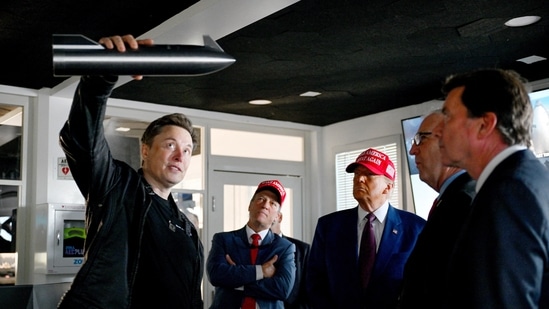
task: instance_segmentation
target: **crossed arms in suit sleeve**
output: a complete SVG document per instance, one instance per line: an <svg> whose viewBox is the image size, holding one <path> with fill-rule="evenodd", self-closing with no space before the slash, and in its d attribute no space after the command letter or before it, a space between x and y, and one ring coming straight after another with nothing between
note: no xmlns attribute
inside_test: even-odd
<svg viewBox="0 0 549 309"><path fill-rule="evenodd" d="M260 262L265 262L271 259L275 255L279 256L274 265L276 270L272 277L264 278L257 280L256 275L256 265L249 264L249 247L236 247L227 245L224 237L220 234L215 234L212 240L212 247L209 254L207 262L207 274L212 285L219 287L236 289L240 287L244 287L244 295L262 299L285 300L289 295L292 289L295 279L296 268L294 259L295 251L295 245L287 240L282 240L275 244L270 245L272 251L265 260ZM228 254L236 265L232 265L227 260L226 255Z"/></svg>

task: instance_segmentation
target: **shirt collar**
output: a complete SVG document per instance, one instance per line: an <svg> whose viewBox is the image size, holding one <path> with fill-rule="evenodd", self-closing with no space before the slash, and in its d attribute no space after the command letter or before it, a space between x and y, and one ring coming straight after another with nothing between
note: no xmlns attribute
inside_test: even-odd
<svg viewBox="0 0 549 309"><path fill-rule="evenodd" d="M459 170L459 171L447 178L443 183L439 191L439 196L441 196L446 189L451 183L454 180L462 174L465 173L465 170Z"/></svg>
<svg viewBox="0 0 549 309"><path fill-rule="evenodd" d="M252 242L251 235L255 234L256 232L247 225L246 224L246 229L247 239L250 245ZM259 244L261 244L262 240L264 240L266 236L269 231L269 229L266 229L259 232L257 232L260 236Z"/></svg>
<svg viewBox="0 0 549 309"><path fill-rule="evenodd" d="M379 222L383 223L384 220L387 214L389 205L389 201L387 200L383 205L374 211L374 214L376 218ZM359 206L358 207L358 217L359 225L361 220L369 213L363 209Z"/></svg>

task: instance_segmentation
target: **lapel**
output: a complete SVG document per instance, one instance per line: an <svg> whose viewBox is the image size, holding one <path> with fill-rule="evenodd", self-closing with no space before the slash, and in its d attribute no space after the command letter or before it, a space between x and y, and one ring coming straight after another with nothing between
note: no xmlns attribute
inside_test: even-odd
<svg viewBox="0 0 549 309"><path fill-rule="evenodd" d="M261 242L256 260L256 265L262 264L264 262L269 258L268 254L271 254L271 250L269 250L274 240L274 235L270 229L265 236L265 238L261 240ZM250 244L247 235L246 230L246 226L236 232L246 250L242 250L242 257L246 259L247 257L249 263L249 254Z"/></svg>
<svg viewBox="0 0 549 309"><path fill-rule="evenodd" d="M352 257L358 263L359 248L358 243L357 224L359 219L358 216L358 206L353 208L340 211L342 217L341 224L336 228L339 232L333 235L328 235L325 237L335 237L334 243L338 245L340 249L338 249L336 254L339 255L343 252L349 252L348 248L354 248L354 253Z"/></svg>
<svg viewBox="0 0 549 309"><path fill-rule="evenodd" d="M326 227L322 229L323 236L330 247L327 253L330 257L336 260L343 261L343 263L358 263L358 258L359 252L357 228L358 218L358 206L353 208L337 211L329 215L330 220L321 223ZM354 251L349 251L351 247Z"/></svg>
<svg viewBox="0 0 549 309"><path fill-rule="evenodd" d="M274 235L270 229L269 229L267 233L261 243L260 248L266 246L270 246L272 243L274 239Z"/></svg>
<svg viewBox="0 0 549 309"><path fill-rule="evenodd" d="M272 244L274 239L274 235L270 229L269 229L265 237L261 242L259 249L257 258L256 265L261 264L271 258L272 258L273 253L273 249L271 247Z"/></svg>
<svg viewBox="0 0 549 309"><path fill-rule="evenodd" d="M387 213L385 227L382 236L381 241L376 258L374 269L374 276L383 272L387 266L387 264L390 260L391 255L398 249L398 245L403 233L402 228L401 219L396 209L390 205Z"/></svg>

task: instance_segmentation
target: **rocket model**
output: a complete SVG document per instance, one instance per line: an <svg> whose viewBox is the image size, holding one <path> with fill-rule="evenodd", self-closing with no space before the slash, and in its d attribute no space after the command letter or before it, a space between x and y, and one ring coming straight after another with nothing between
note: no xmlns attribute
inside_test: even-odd
<svg viewBox="0 0 549 309"><path fill-rule="evenodd" d="M121 53L114 49L110 50L82 35L75 35L53 34L53 76L98 75L129 75L184 76L205 75L219 71L229 66L236 61L233 57L225 53L217 43L208 36L204 36L204 46L194 45L163 45L141 46L136 50L131 50Z"/></svg>
<svg viewBox="0 0 549 309"><path fill-rule="evenodd" d="M549 115L547 111L543 105L538 101L535 106L533 112L532 138L532 142L535 153L539 155L545 153L549 153Z"/></svg>

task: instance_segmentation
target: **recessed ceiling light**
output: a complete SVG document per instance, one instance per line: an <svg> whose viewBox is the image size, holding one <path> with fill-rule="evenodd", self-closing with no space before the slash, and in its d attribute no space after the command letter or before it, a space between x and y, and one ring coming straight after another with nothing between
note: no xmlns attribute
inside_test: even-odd
<svg viewBox="0 0 549 309"><path fill-rule="evenodd" d="M126 132L130 131L130 128L126 127L117 127L115 130L119 132Z"/></svg>
<svg viewBox="0 0 549 309"><path fill-rule="evenodd" d="M256 105L265 105L270 104L273 102L269 100L260 99L256 99L258 100L253 100L249 101L249 104Z"/></svg>
<svg viewBox="0 0 549 309"><path fill-rule="evenodd" d="M522 62L527 64L531 64L537 62L545 60L548 60L545 58L540 56L534 55L531 56L519 59L516 61Z"/></svg>
<svg viewBox="0 0 549 309"><path fill-rule="evenodd" d="M321 94L322 93L311 91L307 91L307 92L300 94L300 96L307 97L315 97Z"/></svg>
<svg viewBox="0 0 549 309"><path fill-rule="evenodd" d="M539 16L522 16L524 17L519 17L511 19L506 22L505 23L506 26L511 27L521 27L533 24L540 20L542 18Z"/></svg>

